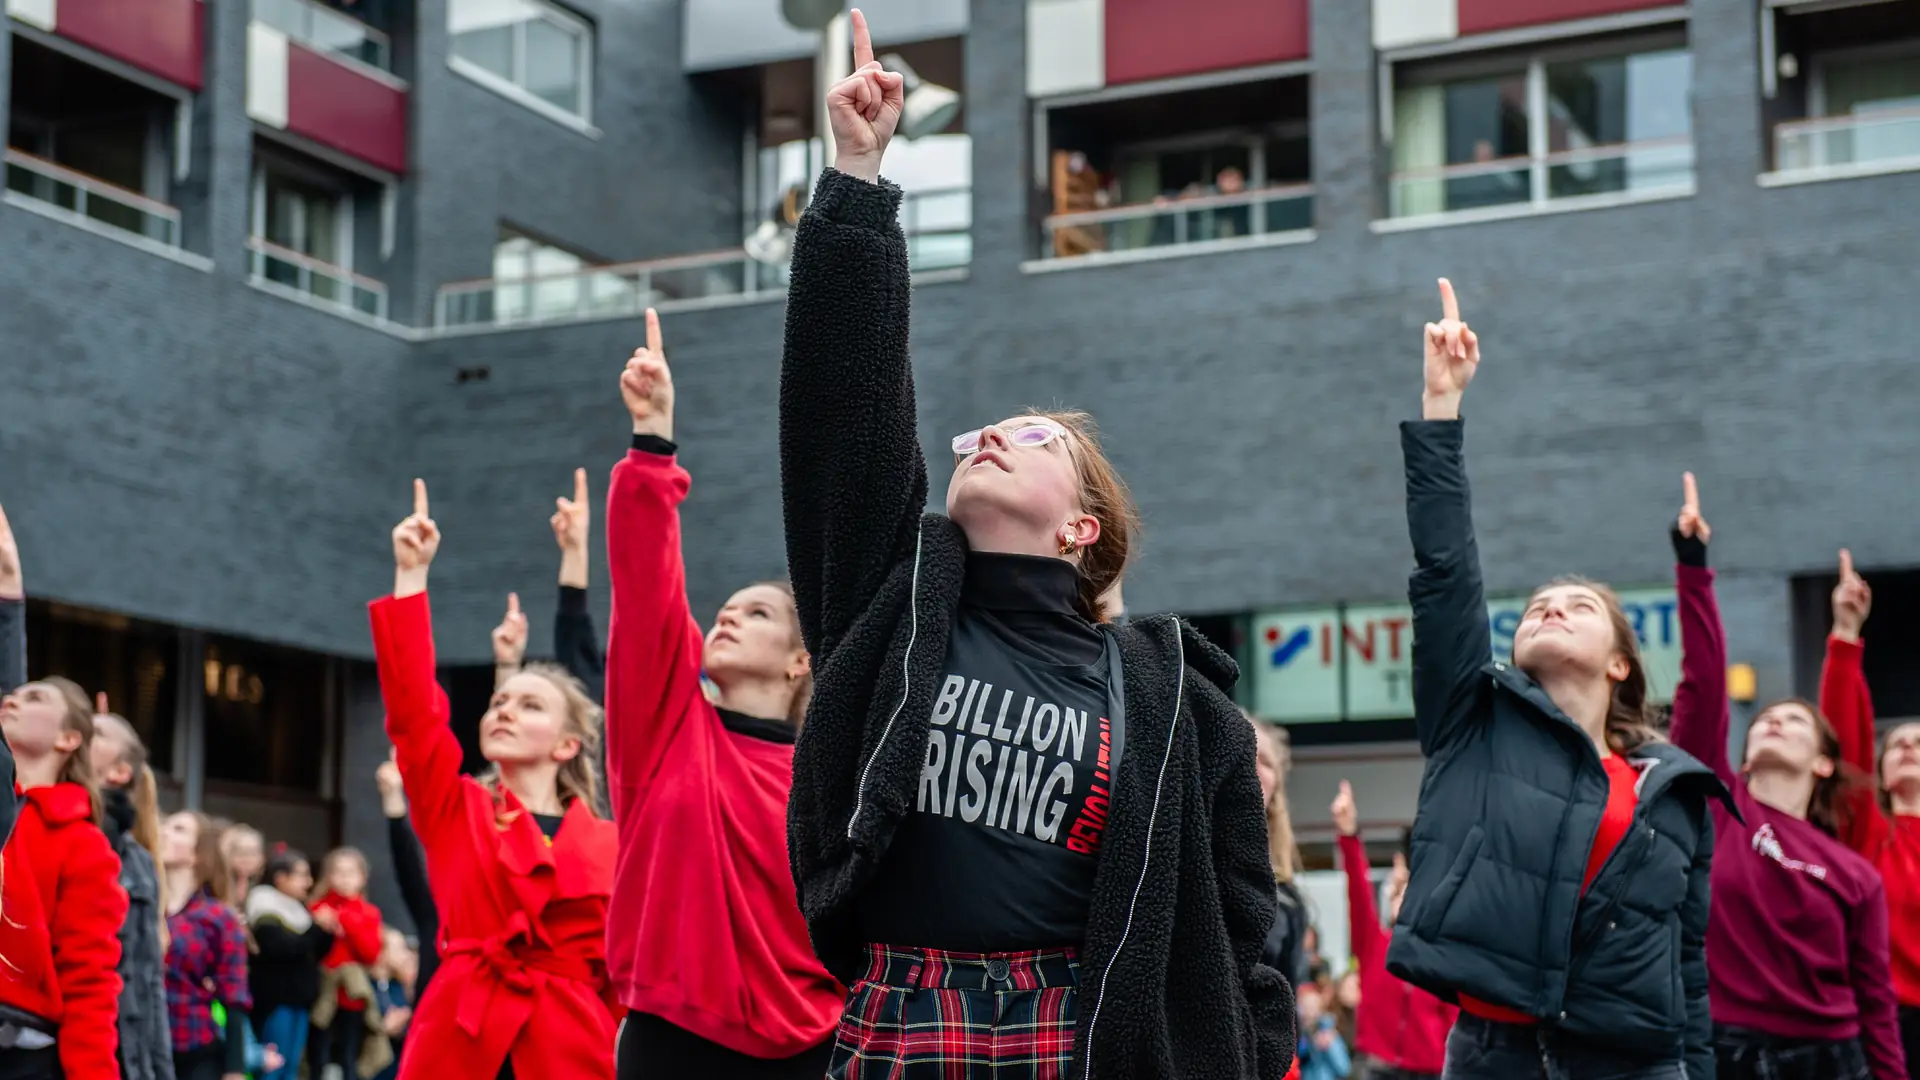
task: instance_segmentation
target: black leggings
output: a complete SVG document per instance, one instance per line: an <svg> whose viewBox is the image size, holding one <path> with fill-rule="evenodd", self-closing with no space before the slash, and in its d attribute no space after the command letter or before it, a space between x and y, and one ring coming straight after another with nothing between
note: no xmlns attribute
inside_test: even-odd
<svg viewBox="0 0 1920 1080"><path fill-rule="evenodd" d="M617 1080L721 1080L821 1080L826 1072L834 1041L831 1035L816 1046L788 1058L770 1060L752 1057L727 1048L679 1028L656 1016L630 1011L621 1029L617 1051Z"/></svg>
<svg viewBox="0 0 1920 1080"><path fill-rule="evenodd" d="M1899 1027L1910 1080L1920 1080L1920 1006L1903 1005L1898 1008Z"/></svg>
<svg viewBox="0 0 1920 1080"><path fill-rule="evenodd" d="M0 1050L0 1080L62 1080L64 1073L61 1065L57 1046L49 1046L40 1049L24 1050L15 1048Z"/></svg>
<svg viewBox="0 0 1920 1080"><path fill-rule="evenodd" d="M217 1043L183 1052L176 1052L173 1057L176 1080L223 1080L226 1055L224 1045Z"/></svg>
<svg viewBox="0 0 1920 1080"><path fill-rule="evenodd" d="M366 1017L364 1012L341 1009L336 1012L332 1025L327 1028L314 1027L310 1030L307 1056L309 1080L323 1080L324 1067L329 1064L342 1065L344 1080L357 1080L357 1065L366 1031Z"/></svg>

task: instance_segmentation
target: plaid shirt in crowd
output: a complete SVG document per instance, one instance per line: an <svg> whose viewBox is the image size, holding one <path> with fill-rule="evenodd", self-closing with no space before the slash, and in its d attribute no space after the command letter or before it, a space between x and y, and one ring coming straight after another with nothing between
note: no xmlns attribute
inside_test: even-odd
<svg viewBox="0 0 1920 1080"><path fill-rule="evenodd" d="M247 964L248 951L243 926L231 910L203 889L196 892L179 912L168 917L169 946L167 951L165 981L172 1047L176 1054L214 1044L221 1037L210 1010L216 999L231 1009L251 1009Z"/></svg>

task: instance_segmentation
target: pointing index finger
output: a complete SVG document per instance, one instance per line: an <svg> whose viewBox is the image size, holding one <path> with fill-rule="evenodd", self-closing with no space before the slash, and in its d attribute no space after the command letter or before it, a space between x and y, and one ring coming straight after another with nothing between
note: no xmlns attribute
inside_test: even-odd
<svg viewBox="0 0 1920 1080"><path fill-rule="evenodd" d="M658 315L656 310L650 307L646 313L647 348L654 358L659 360L663 355L663 339Z"/></svg>
<svg viewBox="0 0 1920 1080"><path fill-rule="evenodd" d="M423 479L414 478L414 513L424 519L429 516L429 504L426 484Z"/></svg>
<svg viewBox="0 0 1920 1080"><path fill-rule="evenodd" d="M1842 548L1839 553L1840 563L1840 576L1844 582L1856 577L1850 550L1846 548Z"/></svg>
<svg viewBox="0 0 1920 1080"><path fill-rule="evenodd" d="M855 8L850 12L851 31L853 47L853 65L856 72L875 59L868 26L861 9Z"/></svg>
<svg viewBox="0 0 1920 1080"><path fill-rule="evenodd" d="M1448 320L1460 321L1460 308L1453 288L1449 280L1441 277L1438 282L1439 289L1443 307L1443 317Z"/></svg>
<svg viewBox="0 0 1920 1080"><path fill-rule="evenodd" d="M517 592L510 592L508 599L508 615L512 616L521 614L520 604Z"/></svg>
<svg viewBox="0 0 1920 1080"><path fill-rule="evenodd" d="M574 502L576 506L584 506L589 498L587 473L584 468L576 468L574 475Z"/></svg>
<svg viewBox="0 0 1920 1080"><path fill-rule="evenodd" d="M1697 513L1700 503L1696 479L1694 474L1690 472L1683 473L1683 500L1686 508Z"/></svg>

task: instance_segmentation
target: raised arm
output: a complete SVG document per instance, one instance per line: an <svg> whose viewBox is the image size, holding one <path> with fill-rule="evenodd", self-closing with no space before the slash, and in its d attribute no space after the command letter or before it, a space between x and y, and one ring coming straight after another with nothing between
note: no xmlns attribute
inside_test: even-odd
<svg viewBox="0 0 1920 1080"><path fill-rule="evenodd" d="M520 606L517 592L509 592L507 608L502 620L491 633L495 676L494 687L497 691L509 679L518 674L523 666L529 631L528 621Z"/></svg>
<svg viewBox="0 0 1920 1080"><path fill-rule="evenodd" d="M780 385L780 456L788 565L806 645L817 661L825 660L853 619L866 608L892 566L909 550L929 486L919 439L909 351L910 270L906 240L897 219L901 190L879 178L879 163L897 124L904 101L902 78L875 63L865 20L857 10L852 15L856 71L829 91L827 105L839 167L826 169L798 227L793 249Z"/></svg>
<svg viewBox="0 0 1920 1080"><path fill-rule="evenodd" d="M1338 849L1347 884L1350 944L1353 953L1364 969L1382 956L1387 943L1386 933L1381 926L1370 876L1370 865L1359 830L1357 810L1350 783L1344 779L1340 783L1339 792L1331 807L1332 819L1338 833Z"/></svg>
<svg viewBox="0 0 1920 1080"><path fill-rule="evenodd" d="M1828 638L1819 691L1819 708L1834 728L1840 743L1843 761L1868 780L1846 791L1838 823L1840 840L1872 858L1888 825L1877 796L1877 771L1874 708L1863 668L1863 626L1871 611L1871 589L1855 570L1849 550L1840 550L1839 580L1831 596L1832 629Z"/></svg>
<svg viewBox="0 0 1920 1080"><path fill-rule="evenodd" d="M1727 648L1707 556L1711 528L1701 515L1697 484L1692 472L1683 475L1683 506L1670 532L1676 559L1676 581L1682 650L1681 680L1675 690L1669 736L1673 743L1708 766L1729 790L1737 790L1738 779L1730 764L1728 746L1730 707L1727 684Z"/></svg>
<svg viewBox="0 0 1920 1080"><path fill-rule="evenodd" d="M26 682L25 592L22 565L16 541L3 507L0 507L0 696L9 693ZM10 754L7 768L11 772Z"/></svg>
<svg viewBox="0 0 1920 1080"><path fill-rule="evenodd" d="M388 820L389 841L397 882L404 905L422 942L422 950L435 947L432 939L438 928L438 914L433 900L423 848L408 819L409 811L399 770L394 762L386 761L376 771L376 783L380 794L383 814Z"/></svg>
<svg viewBox="0 0 1920 1080"><path fill-rule="evenodd" d="M415 479L415 510L392 531L396 570L394 594L371 602L369 608L376 661L386 715L385 724L411 807L414 823L424 842L431 845L444 830L460 826L462 749L449 727L450 708L447 696L436 680L436 658L426 586L428 570L440 543L440 534L430 515L425 481Z"/></svg>
<svg viewBox="0 0 1920 1080"><path fill-rule="evenodd" d="M1443 321L1425 326L1423 420L1403 424L1401 432L1406 475L1408 523L1417 566L1408 586L1414 626L1413 685L1417 732L1423 752L1430 757L1448 748L1472 720L1472 698L1481 668L1491 660L1491 643L1482 575L1472 521L1470 492L1465 468L1460 403L1481 359L1476 336L1460 318L1459 306L1449 281L1440 279Z"/></svg>
<svg viewBox="0 0 1920 1080"><path fill-rule="evenodd" d="M554 629L555 659L581 682L598 704L604 700L606 669L605 659L588 605L590 513L590 499L586 469L575 469L573 498L558 497L550 523L562 555Z"/></svg>
<svg viewBox="0 0 1920 1080"><path fill-rule="evenodd" d="M690 490L690 478L674 459L673 428L674 390L656 312L647 311L647 347L635 351L621 377L621 391L633 423L634 446L614 468L607 501L609 563L612 591L607 680L607 756L612 806L616 822L623 823L639 804L661 763L692 724L715 722L700 685L703 636L688 607L678 508Z"/></svg>

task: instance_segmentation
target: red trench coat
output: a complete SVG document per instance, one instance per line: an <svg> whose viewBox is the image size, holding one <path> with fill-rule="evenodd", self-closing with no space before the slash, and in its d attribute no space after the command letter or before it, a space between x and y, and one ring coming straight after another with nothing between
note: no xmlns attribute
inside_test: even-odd
<svg viewBox="0 0 1920 1080"><path fill-rule="evenodd" d="M373 637L387 719L415 828L423 844L440 924L442 964L409 1029L399 1080L493 1079L510 1055L521 1080L613 1080L616 1004L605 972L605 923L616 852L616 829L578 801L570 806L551 845L511 792L497 796L461 772L462 749L449 727L449 701L437 682L428 596L386 597L369 604ZM503 814L516 815L504 829L496 823Z"/></svg>

